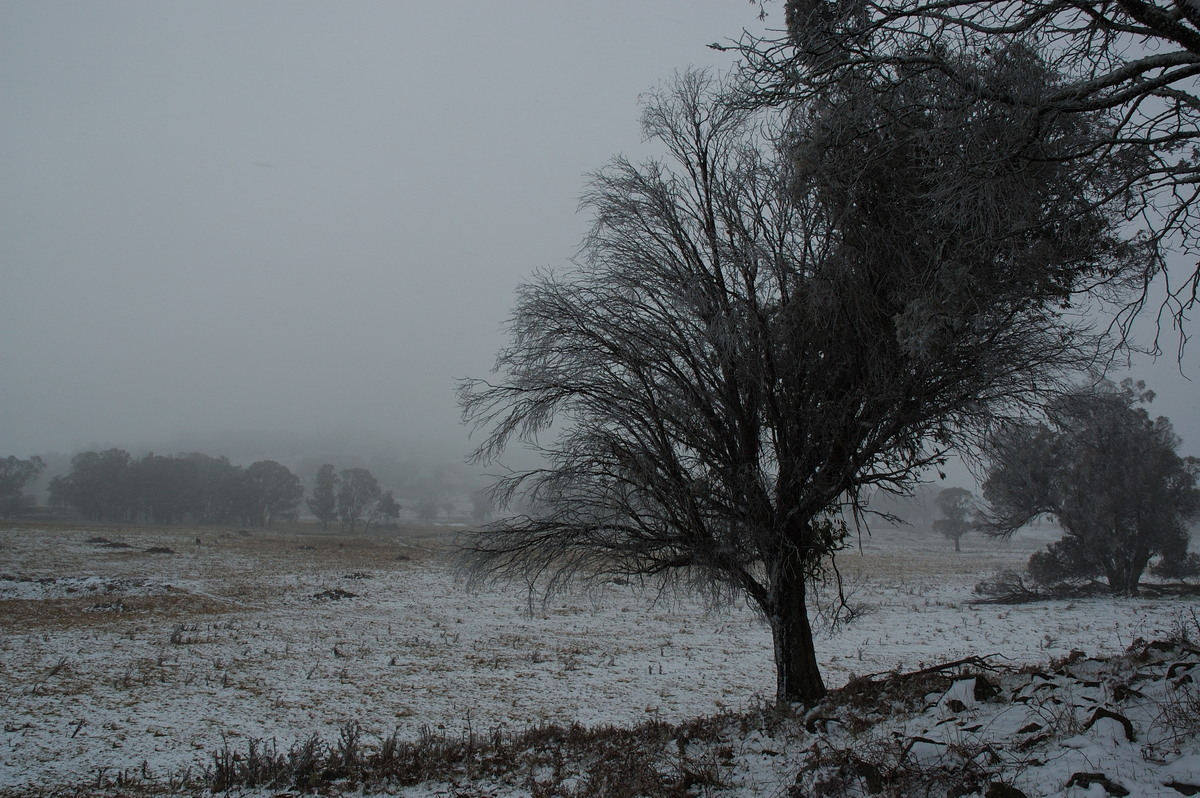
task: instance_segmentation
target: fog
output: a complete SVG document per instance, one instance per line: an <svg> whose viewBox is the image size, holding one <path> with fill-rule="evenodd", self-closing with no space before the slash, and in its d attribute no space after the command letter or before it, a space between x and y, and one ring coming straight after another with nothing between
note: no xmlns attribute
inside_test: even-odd
<svg viewBox="0 0 1200 798"><path fill-rule="evenodd" d="M534 268L564 264L574 253L588 221L575 212L586 174L617 153L639 154L638 95L688 65L730 66L734 57L705 47L762 27L753 4L731 0L651 0L463 2L57 2L17 0L0 5L0 397L0 456L107 447L228 454L239 445L255 456L277 456L295 440L321 447L390 447L459 462L471 446L454 402L455 379L486 374L503 339L500 329L518 285ZM1153 411L1171 415L1197 454L1195 388L1177 375L1170 356L1152 368L1137 364L1162 396ZM1193 378L1199 370L1193 346L1186 369Z"/></svg>
<svg viewBox="0 0 1200 798"><path fill-rule="evenodd" d="M584 174L618 152L637 152L637 95L689 64L728 65L732 59L704 46L757 24L755 9L740 2L454 2L420 3L212 2L199 4L50 2L31 0L0 5L0 269L0 453L26 453L117 445L133 448L270 434L340 434L437 450L459 461L469 446L452 397L455 379L489 370L516 285L535 268L564 263L575 251L586 221L575 214Z"/></svg>

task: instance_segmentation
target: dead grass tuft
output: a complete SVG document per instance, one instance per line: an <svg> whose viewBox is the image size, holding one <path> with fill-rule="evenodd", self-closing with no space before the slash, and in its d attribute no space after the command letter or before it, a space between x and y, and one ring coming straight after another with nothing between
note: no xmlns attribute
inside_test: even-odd
<svg viewBox="0 0 1200 798"><path fill-rule="evenodd" d="M482 735L469 730L460 735L445 735L425 728L416 740L401 740L396 732L374 744L364 743L362 730L354 721L343 725L337 740L329 744L313 735L282 753L275 745L253 740L237 751L227 743L215 755L205 777L205 785L215 793L257 788L317 791L335 787L374 788L410 786L426 782L492 782L527 790L530 795L563 798L681 798L698 795L697 789L722 785L722 765L706 746L699 747L705 754L689 755L689 746L699 738L709 740L725 725L709 718L678 726L653 721L631 728L543 725L513 735L496 729Z"/></svg>

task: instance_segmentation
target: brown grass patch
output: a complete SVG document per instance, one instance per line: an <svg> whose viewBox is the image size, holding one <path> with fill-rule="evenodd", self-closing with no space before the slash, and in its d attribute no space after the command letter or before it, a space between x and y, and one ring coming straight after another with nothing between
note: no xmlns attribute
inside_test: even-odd
<svg viewBox="0 0 1200 798"><path fill-rule="evenodd" d="M164 621L197 615L219 615L243 609L234 603L204 596L182 593L156 596L93 596L57 599L19 599L0 601L0 629L10 632L37 630L53 630L79 626L107 627L128 622L136 618Z"/></svg>

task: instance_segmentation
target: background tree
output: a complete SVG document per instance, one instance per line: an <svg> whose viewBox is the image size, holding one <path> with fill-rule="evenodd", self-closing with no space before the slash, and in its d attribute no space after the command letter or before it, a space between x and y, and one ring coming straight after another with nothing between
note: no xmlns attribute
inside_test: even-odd
<svg viewBox="0 0 1200 798"><path fill-rule="evenodd" d="M274 520L292 515L302 499L304 491L299 478L286 467L276 461L264 460L254 463L246 469L246 476L253 488L255 511L255 523L260 526L269 527Z"/></svg>
<svg viewBox="0 0 1200 798"><path fill-rule="evenodd" d="M340 471L337 495L337 515L341 522L342 529L354 533L358 521L363 518L370 507L380 498L381 490L375 478L369 470L364 468L353 468Z"/></svg>
<svg viewBox="0 0 1200 798"><path fill-rule="evenodd" d="M382 494L372 506L366 516L367 522L364 528L364 533L368 531L371 523L392 524L398 519L402 507L395 499L392 491L388 490Z"/></svg>
<svg viewBox="0 0 1200 798"><path fill-rule="evenodd" d="M415 510L418 518L423 521L431 522L436 520L439 507L441 503L441 497L434 495L426 495L416 503Z"/></svg>
<svg viewBox="0 0 1200 798"><path fill-rule="evenodd" d="M234 523L263 526L292 513L303 495L298 478L286 467L274 461L258 461L246 469L231 464L226 457L215 458L195 453L167 456L150 453L136 461L124 450L111 449L104 452L85 452L74 456L70 472L51 481L51 501L57 505L77 507L88 519L103 521L144 521L158 524L201 523Z"/></svg>
<svg viewBox="0 0 1200 798"><path fill-rule="evenodd" d="M480 490L472 493L471 498L472 507L471 516L474 521L478 523L484 523L492 517L493 508L492 500L487 491Z"/></svg>
<svg viewBox="0 0 1200 798"><path fill-rule="evenodd" d="M242 479L242 468L233 465L226 457L214 457L200 453L186 453L178 457L191 463L194 470L193 495L191 501L193 518L199 523L233 523L237 518L240 505L240 495Z"/></svg>
<svg viewBox="0 0 1200 798"><path fill-rule="evenodd" d="M973 528L975 523L975 497L971 491L958 487L951 487L941 490L937 495L935 501L942 518L933 521L933 529L952 541L956 552L960 551L960 538Z"/></svg>
<svg viewBox="0 0 1200 798"><path fill-rule="evenodd" d="M45 468L45 464L39 456L33 456L24 460L11 455L0 461L0 517L12 518L21 514L34 502L24 492L26 486L35 481Z"/></svg>
<svg viewBox="0 0 1200 798"><path fill-rule="evenodd" d="M1104 382L1096 389L1065 396L1053 404L1044 423L1016 426L999 435L991 447L991 464L982 490L989 505L989 529L1006 536L1042 514L1055 516L1064 531L1064 537L1030 559L1029 570L1037 582L1052 583L1073 579L1104 578L1113 594L1136 595L1141 576L1154 557L1162 558L1166 572L1186 566L1188 543L1187 521L1200 515L1200 492L1196 487L1200 461L1177 455L1179 440L1166 417L1154 419L1138 404L1153 399L1143 384L1125 380L1119 388Z"/></svg>
<svg viewBox="0 0 1200 798"><path fill-rule="evenodd" d="M76 507L89 521L131 521L138 505L132 478L133 458L127 451L113 448L100 452L90 451L77 454L71 459L71 469L67 474L54 478L50 484L51 501L56 505Z"/></svg>
<svg viewBox="0 0 1200 798"><path fill-rule="evenodd" d="M160 456L149 453L131 466L128 479L136 498L137 514L145 520L160 524L176 524L198 515L197 501L199 473L195 462L186 458Z"/></svg>
<svg viewBox="0 0 1200 798"><path fill-rule="evenodd" d="M897 88L912 75L934 71L955 85L955 91L1007 108L1018 117L1032 110L1039 119L1105 116L1112 124L1091 130L1090 139L1064 154L1081 165L1101 165L1119 175L1120 188L1139 187L1133 194L1116 195L1127 218L1138 221L1155 247L1143 273L1142 291L1121 318L1126 324L1146 299L1155 276L1163 279L1162 303L1180 322L1200 291L1200 264L1175 281L1163 267L1163 251L1173 244L1195 258L1198 247L1200 104L1196 81L1200 71L1200 7L1189 0L817 0L786 0L783 4L787 36L778 40L746 39L740 47L757 88L756 101L776 104L811 100L865 74L877 77L876 86ZM1055 77L1034 93L987 75L986 64L998 53L1022 58L1033 51Z"/></svg>
<svg viewBox="0 0 1200 798"><path fill-rule="evenodd" d="M1075 134L1047 119L1034 128L951 90L935 73L909 83L910 97L876 90L868 80L848 87L838 101L799 108L783 131L777 118L715 99L721 88L704 75L689 72L645 103L643 129L668 157L637 166L619 157L591 179L584 201L595 217L578 264L563 276L545 272L520 289L494 382L467 381L459 389L465 419L487 433L475 456L487 461L516 438L543 454L546 465L503 478L492 491L500 505L526 500L530 514L497 521L468 539L470 561L484 573L513 576L551 591L573 576L612 573L684 579L715 594L744 594L772 628L779 700L812 702L824 693L808 618L812 581L822 577L847 533L838 511L857 507L860 490L875 485L900 490L986 413L1017 401L1078 355L1081 334L1060 311L1077 290L1122 271L1126 252L1108 216L1059 212L1100 190L1089 174L1062 168L1056 154ZM985 66L1037 80L1035 65L1006 60ZM780 157L769 142L790 144Z"/></svg>
<svg viewBox="0 0 1200 798"><path fill-rule="evenodd" d="M322 529L327 530L330 522L338 518L338 487L339 481L332 464L324 464L319 469L316 477L314 486L306 503L309 510L321 523Z"/></svg>

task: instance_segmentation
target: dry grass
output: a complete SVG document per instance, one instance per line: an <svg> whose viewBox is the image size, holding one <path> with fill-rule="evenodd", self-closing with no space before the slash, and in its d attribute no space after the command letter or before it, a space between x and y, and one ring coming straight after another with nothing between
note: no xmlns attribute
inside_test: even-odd
<svg viewBox="0 0 1200 798"><path fill-rule="evenodd" d="M482 735L469 732L453 737L425 730L417 740L405 741L394 735L373 744L365 742L356 723L347 723L333 743L311 737L284 752L260 741L250 741L239 749L227 746L213 756L213 763L199 783L216 792L258 787L312 791L355 787L406 786L429 782L479 782L479 787L459 789L458 796L487 795L487 782L525 789L532 796L559 796L563 798L682 798L699 794L698 789L721 785L721 764L706 745L701 756L689 757L689 747L701 732L714 733L716 724L672 725L652 721L630 729L544 725L514 735L495 730Z"/></svg>
<svg viewBox="0 0 1200 798"><path fill-rule="evenodd" d="M156 595L121 597L120 606L106 607L103 594L6 601L0 617L0 630L11 631L136 625L153 619L157 623L220 615L273 599L273 588L261 580L261 574L285 571L352 574L378 570L389 565L439 556L452 544L453 532L441 527L417 526L353 535L324 532L314 525L294 524L263 530L210 527L156 527L40 522L20 523L19 534L42 537L37 559L24 558L0 545L0 574L19 574L23 580L53 579L66 574L95 573L140 578L150 574L168 585ZM198 594L169 586L172 579L209 578L218 574L226 587L220 596Z"/></svg>

